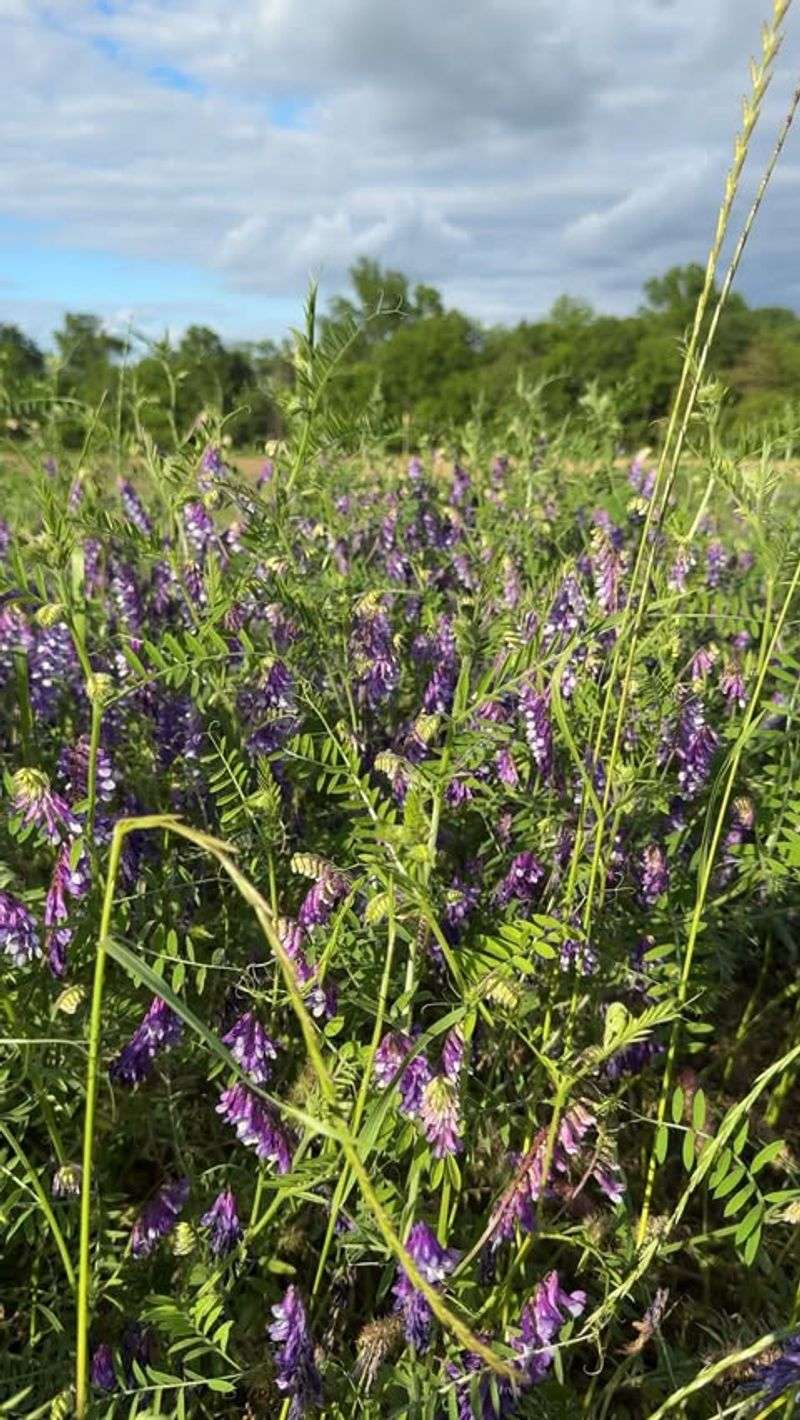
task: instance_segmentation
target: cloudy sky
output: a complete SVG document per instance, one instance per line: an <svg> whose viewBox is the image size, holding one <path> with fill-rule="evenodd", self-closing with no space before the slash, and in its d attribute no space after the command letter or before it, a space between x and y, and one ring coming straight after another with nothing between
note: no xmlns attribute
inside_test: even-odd
<svg viewBox="0 0 800 1420"><path fill-rule="evenodd" d="M350 261L363 252L442 288L447 301L487 321L511 321L543 313L561 291L583 296L603 310L634 310L643 280L677 262L705 257L760 23L771 0L238 0L0 0L0 53L4 54L0 150L0 320L13 320L43 339L65 309L93 310L116 322L132 318L152 335L201 319L233 339L277 335L296 320L310 273L330 292L343 288ZM739 286L752 301L800 306L800 126L772 186ZM774 138L800 64L800 14L790 17L785 46L767 102L750 186Z"/></svg>

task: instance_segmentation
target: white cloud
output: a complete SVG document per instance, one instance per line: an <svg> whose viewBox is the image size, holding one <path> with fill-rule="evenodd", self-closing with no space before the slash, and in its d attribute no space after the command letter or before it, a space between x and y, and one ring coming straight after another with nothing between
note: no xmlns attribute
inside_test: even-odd
<svg viewBox="0 0 800 1420"><path fill-rule="evenodd" d="M704 256L730 152L749 51L757 47L764 0L615 0L303 0L169 0L125 0L92 6L72 0L0 0L0 40L5 58L0 160L4 212L10 217L44 224L50 242L121 257L182 263L208 272L232 294L227 320L236 321L237 292L299 299L308 271L320 269L329 290L341 284L353 256L367 253L442 286L447 298L489 320L536 314L564 289L585 295L607 309L635 306L642 280L672 261ZM790 148L780 185L768 199L744 274L755 299L796 300L797 281L787 227L796 229L799 166ZM790 87L785 56L766 106L766 124L756 149L763 157ZM274 116L297 109L299 126L283 127ZM113 307L130 305L123 285Z"/></svg>

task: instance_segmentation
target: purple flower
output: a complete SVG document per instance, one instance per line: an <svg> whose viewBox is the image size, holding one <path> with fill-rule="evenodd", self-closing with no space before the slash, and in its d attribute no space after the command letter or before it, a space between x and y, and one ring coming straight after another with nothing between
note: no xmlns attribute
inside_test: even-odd
<svg viewBox="0 0 800 1420"><path fill-rule="evenodd" d="M300 1420L309 1407L316 1407L322 1403L322 1390L321 1379L315 1363L313 1342L309 1329L305 1309L298 1289L292 1284L287 1289L281 1302L271 1308L275 1320L267 1329L271 1340L281 1344L276 1355L277 1374L276 1383L279 1389L293 1397L288 1420Z"/></svg>
<svg viewBox="0 0 800 1420"><path fill-rule="evenodd" d="M592 1177L604 1195L614 1204L621 1201L625 1193L625 1183L616 1161L608 1157L601 1156L594 1165L592 1169Z"/></svg>
<svg viewBox="0 0 800 1420"><path fill-rule="evenodd" d="M728 565L728 556L722 543L717 539L708 544L706 559L706 582L709 589L715 589L720 583Z"/></svg>
<svg viewBox="0 0 800 1420"><path fill-rule="evenodd" d="M469 882L456 873L446 892L442 915L446 936L451 943L457 941L462 927L474 910L479 900L481 889L479 881L474 880L480 870L478 864L467 865L473 871L473 880Z"/></svg>
<svg viewBox="0 0 800 1420"><path fill-rule="evenodd" d="M109 1392L115 1390L117 1386L117 1381L113 1359L112 1347L107 1343L100 1343L94 1350L91 1357L90 1374L90 1379L92 1386L99 1390Z"/></svg>
<svg viewBox="0 0 800 1420"><path fill-rule="evenodd" d="M681 592L685 591L686 578L694 563L694 559L688 548L679 548L676 553L671 567L667 577L667 586L670 591Z"/></svg>
<svg viewBox="0 0 800 1420"><path fill-rule="evenodd" d="M561 970L565 971L576 970L580 975L587 976L595 974L599 966L599 960L596 952L588 942L569 938L563 941L560 948L559 958Z"/></svg>
<svg viewBox="0 0 800 1420"><path fill-rule="evenodd" d="M206 492L223 473L225 466L219 446L209 443L205 448L201 458L200 467L200 474L198 478L198 485Z"/></svg>
<svg viewBox="0 0 800 1420"><path fill-rule="evenodd" d="M645 847L642 854L641 875L641 896L645 906L653 906L669 888L669 869L665 853L661 846L654 843Z"/></svg>
<svg viewBox="0 0 800 1420"><path fill-rule="evenodd" d="M495 891L495 901L503 907L513 900L528 903L537 898L539 888L545 876L545 870L532 852L527 851L515 856L508 871Z"/></svg>
<svg viewBox="0 0 800 1420"><path fill-rule="evenodd" d="M538 1130L530 1148L520 1161L513 1177L495 1206L489 1222L489 1246L491 1254L496 1252L501 1243L511 1238L517 1225L523 1233L533 1232L536 1220L535 1205L540 1201L545 1187L544 1171L548 1139L548 1129ZM567 1111L561 1121L553 1150L550 1166L550 1176L568 1174L571 1160L577 1157L581 1151L585 1136L595 1123L594 1117L583 1105L577 1104Z"/></svg>
<svg viewBox="0 0 800 1420"><path fill-rule="evenodd" d="M259 1159L266 1160L273 1164L279 1174L290 1172L292 1161L292 1142L271 1106L248 1090L240 1081L221 1093L217 1112L234 1127L238 1138L246 1146L254 1149Z"/></svg>
<svg viewBox="0 0 800 1420"><path fill-rule="evenodd" d="M463 1147L460 1135L461 1124L457 1094L454 1084L444 1075L435 1075L425 1086L419 1108L419 1118L428 1141L433 1147L433 1155L439 1159L446 1155L459 1153Z"/></svg>
<svg viewBox="0 0 800 1420"><path fill-rule="evenodd" d="M186 1177L165 1185L145 1207L134 1225L131 1238L133 1256L138 1259L149 1256L154 1250L160 1240L171 1232L188 1199L189 1193L189 1182Z"/></svg>
<svg viewBox="0 0 800 1420"><path fill-rule="evenodd" d="M272 481L274 474L274 466L271 460L267 459L262 465L256 479L256 486L259 490Z"/></svg>
<svg viewBox="0 0 800 1420"><path fill-rule="evenodd" d="M161 997L154 997L151 1004L130 1040L109 1067L109 1076L115 1083L131 1086L141 1083L149 1074L157 1054L179 1042L182 1034L182 1024L179 1018Z"/></svg>
<svg viewBox="0 0 800 1420"><path fill-rule="evenodd" d="M69 927L54 927L47 932L45 938L45 947L51 972L57 978L62 978L66 975L67 959L67 950L71 943L74 933Z"/></svg>
<svg viewBox="0 0 800 1420"><path fill-rule="evenodd" d="M37 717L49 721L54 721L64 696L77 700L82 693L80 667L72 638L66 626L58 625L37 631L34 643L28 650L28 658L31 704Z"/></svg>
<svg viewBox="0 0 800 1420"><path fill-rule="evenodd" d="M85 896L91 884L91 876L87 856L82 850L73 868L72 861L73 845L65 842L59 850L45 904L44 916L45 926L50 927L66 920L69 914L66 899L67 895L78 901Z"/></svg>
<svg viewBox="0 0 800 1420"><path fill-rule="evenodd" d="M433 662L433 670L423 695L423 709L427 714L443 714L448 712L451 706L457 678L457 660L455 639L449 617L441 616L431 650Z"/></svg>
<svg viewBox="0 0 800 1420"><path fill-rule="evenodd" d="M552 727L549 710L549 692L537 693L529 686L525 686L520 695L520 710L523 722L525 735L535 764L542 778L547 779L551 775L553 764L553 748Z"/></svg>
<svg viewBox="0 0 800 1420"><path fill-rule="evenodd" d="M177 580L170 564L162 559L153 564L150 582L150 603L152 610L156 617L161 617L166 613L176 599Z"/></svg>
<svg viewBox="0 0 800 1420"><path fill-rule="evenodd" d="M257 1083L262 1084L267 1081L271 1073L271 1061L277 1057L277 1048L253 1013L247 1011L235 1023L228 1033L222 1037L224 1043L229 1046L233 1057L242 1068Z"/></svg>
<svg viewBox="0 0 800 1420"><path fill-rule="evenodd" d="M350 648L359 699L373 709L390 696L399 684L400 666L395 650L391 625L384 606L367 597L356 614L350 641Z"/></svg>
<svg viewBox="0 0 800 1420"><path fill-rule="evenodd" d="M527 1384L535 1384L542 1380L552 1364L553 1356L552 1345L569 1316L578 1317L586 1306L586 1294L582 1291L568 1293L561 1287L557 1271L552 1271L538 1284L533 1295L523 1309L520 1319L521 1335L514 1342Z"/></svg>
<svg viewBox="0 0 800 1420"><path fill-rule="evenodd" d="M467 1054L467 1047L463 1037L456 1026L446 1035L441 1054L441 1063L443 1074L453 1085L458 1084L466 1062Z"/></svg>
<svg viewBox="0 0 800 1420"><path fill-rule="evenodd" d="M448 807L458 808L472 800L473 792L467 780L462 775L455 775L447 786L444 796L444 800Z"/></svg>
<svg viewBox="0 0 800 1420"><path fill-rule="evenodd" d="M768 1359L764 1357L754 1363L752 1377L742 1389L749 1391L757 1391L764 1400L775 1400L787 1391L800 1385L800 1331L788 1338L781 1344L777 1355L771 1352Z"/></svg>
<svg viewBox="0 0 800 1420"><path fill-rule="evenodd" d="M335 906L347 891L347 880L340 874L330 869L324 872L309 891L300 906L297 919L300 927L307 931L317 925L323 925L328 922Z"/></svg>
<svg viewBox="0 0 800 1420"><path fill-rule="evenodd" d="M84 735L70 745L65 745L59 754L58 772L67 793L73 801L85 798L88 791L88 776L90 753L90 736ZM98 799L107 802L112 799L116 788L115 771L108 751L99 744L96 762L96 790Z"/></svg>
<svg viewBox="0 0 800 1420"><path fill-rule="evenodd" d="M117 481L117 485L121 500L127 518L143 536L148 536L152 530L152 523L132 483L121 476Z"/></svg>
<svg viewBox="0 0 800 1420"><path fill-rule="evenodd" d="M184 506L183 515L187 541L201 561L216 537L213 520L203 504L197 501L191 501Z"/></svg>
<svg viewBox="0 0 800 1420"><path fill-rule="evenodd" d="M227 1189L220 1193L210 1208L201 1218L201 1225L210 1229L210 1246L212 1253L218 1256L228 1253L235 1247L241 1236L241 1227L238 1215L235 1196L231 1190Z"/></svg>
<svg viewBox="0 0 800 1420"><path fill-rule="evenodd" d="M715 664L718 654L716 646L712 643L701 647L693 655L690 664L690 676L694 687L702 685Z"/></svg>
<svg viewBox="0 0 800 1420"><path fill-rule="evenodd" d="M591 561L592 573L598 605L605 615L610 615L620 610L624 602L621 585L625 569L625 559L623 554L618 551L608 533L600 527L596 527L592 534L592 554Z"/></svg>
<svg viewBox="0 0 800 1420"><path fill-rule="evenodd" d="M135 633L141 628L143 620L143 608L140 588L133 568L127 563L118 560L114 562L109 583L110 593L120 618L128 630Z"/></svg>
<svg viewBox="0 0 800 1420"><path fill-rule="evenodd" d="M51 789L47 776L38 770L25 768L17 771L13 777L12 810L22 816L23 825L32 824L41 830L51 843L60 843L66 838L81 834L81 825L65 800Z"/></svg>
<svg viewBox="0 0 800 1420"><path fill-rule="evenodd" d="M16 966L23 966L39 955L41 950L38 932L34 917L20 901L7 892L0 890L0 946Z"/></svg>
<svg viewBox="0 0 800 1420"><path fill-rule="evenodd" d="M737 708L744 709L747 702L747 694L745 681L740 668L737 664L731 661L726 664L720 674L719 681L720 688L726 701L728 709L732 712Z"/></svg>
<svg viewBox="0 0 800 1420"><path fill-rule="evenodd" d="M388 1088L398 1071L403 1067L414 1044L411 1037L402 1032L389 1032L383 1038L375 1054L373 1068L377 1081L382 1088ZM419 1053L405 1066L398 1082L401 1098L401 1109L403 1113L416 1118L419 1114L425 1089L432 1077L431 1069L423 1053Z"/></svg>
<svg viewBox="0 0 800 1420"><path fill-rule="evenodd" d="M513 788L519 784L519 775L512 755L508 747L502 747L495 756L495 769L499 780L508 787Z"/></svg>
<svg viewBox="0 0 800 1420"><path fill-rule="evenodd" d="M656 474L654 470L647 469L643 454L637 454L629 466L628 479L630 486L644 498L649 500L655 486Z"/></svg>
<svg viewBox="0 0 800 1420"><path fill-rule="evenodd" d="M557 592L548 614L543 630L543 638L547 643L557 635L570 635L583 625L586 608L586 600L574 574L569 573L563 580Z"/></svg>
<svg viewBox="0 0 800 1420"><path fill-rule="evenodd" d="M456 1397L458 1420L503 1420L513 1414L517 1399L515 1391L508 1379L492 1376L482 1358L471 1352L463 1352L460 1357L460 1365L448 1361L446 1370L453 1383ZM489 1343L490 1337L482 1334L480 1339Z"/></svg>
<svg viewBox="0 0 800 1420"><path fill-rule="evenodd" d="M420 1222L412 1227L406 1243L406 1249L424 1279L433 1286L440 1285L458 1262L459 1254L456 1250L442 1247L427 1224ZM419 1352L426 1350L429 1344L432 1318L430 1307L424 1295L416 1289L401 1266L392 1289L395 1299L395 1310L403 1315L406 1339Z"/></svg>
<svg viewBox="0 0 800 1420"><path fill-rule="evenodd" d="M716 734L706 723L704 706L698 698L690 696L685 699L679 717L675 753L678 764L678 780L682 793L690 799L697 795L708 777L718 741Z"/></svg>
<svg viewBox="0 0 800 1420"><path fill-rule="evenodd" d="M97 595L102 586L101 560L103 551L103 543L97 538L87 538L83 544L84 566L84 585L87 596Z"/></svg>

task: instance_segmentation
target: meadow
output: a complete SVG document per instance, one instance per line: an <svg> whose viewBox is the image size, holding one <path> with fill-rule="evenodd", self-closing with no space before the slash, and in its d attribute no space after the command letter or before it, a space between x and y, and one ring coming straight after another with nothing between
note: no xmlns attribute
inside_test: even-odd
<svg viewBox="0 0 800 1420"><path fill-rule="evenodd" d="M623 457L613 397L593 389L554 424L523 380L501 424L469 420L452 455L396 447L367 417L331 397L351 333L319 324L313 291L279 399L285 436L269 458L239 458L213 411L156 443L131 409L58 403L20 411L0 459L5 500L0 528L0 1220L0 1415L36 1420L214 1417L446 1420L793 1416L800 1396L799 912L800 820L800 487L780 449L725 444L723 387L706 369L718 319L764 192L761 186L718 290L715 281L744 159L777 51L787 0L775 0L668 420Z"/></svg>

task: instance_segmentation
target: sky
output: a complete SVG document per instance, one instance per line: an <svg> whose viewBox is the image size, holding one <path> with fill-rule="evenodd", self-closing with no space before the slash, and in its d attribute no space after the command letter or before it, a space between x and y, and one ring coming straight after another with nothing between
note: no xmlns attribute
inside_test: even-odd
<svg viewBox="0 0 800 1420"><path fill-rule="evenodd" d="M44 344L65 310L88 310L154 337L200 321L232 340L278 337L299 320L308 280L316 276L328 295L346 288L348 266L362 253L440 288L447 303L491 324L537 318L565 291L615 314L636 309L644 280L676 263L705 259L762 22L769 0L416 0L0 0L0 53L4 55L0 148L0 321L16 322ZM753 303L800 307L800 123L767 197L742 268L739 290ZM769 92L744 192L751 196L800 70L800 15L790 13L785 42Z"/></svg>

